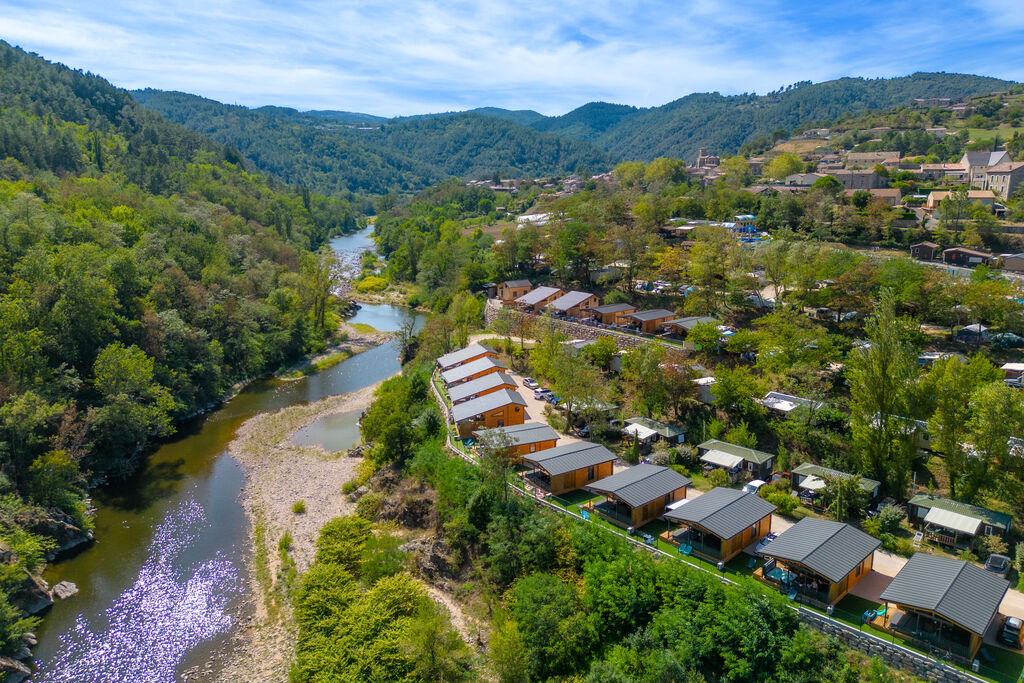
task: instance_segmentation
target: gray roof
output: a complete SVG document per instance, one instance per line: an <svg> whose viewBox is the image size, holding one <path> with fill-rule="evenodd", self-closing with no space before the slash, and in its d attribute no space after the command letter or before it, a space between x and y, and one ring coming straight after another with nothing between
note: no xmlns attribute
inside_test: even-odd
<svg viewBox="0 0 1024 683"><path fill-rule="evenodd" d="M637 424L655 431L664 438L674 438L685 434L685 429L679 427L641 416L629 418L624 421L628 424Z"/></svg>
<svg viewBox="0 0 1024 683"><path fill-rule="evenodd" d="M512 377L502 372L493 372L476 379L451 387L448 392L450 400L454 403L472 396L483 391L504 385L515 387L516 385Z"/></svg>
<svg viewBox="0 0 1024 683"><path fill-rule="evenodd" d="M447 369L458 365L485 353L495 354L496 352L491 348L481 344L473 344L462 349L438 357L437 364L443 369Z"/></svg>
<svg viewBox="0 0 1024 683"><path fill-rule="evenodd" d="M523 456L524 461L544 470L551 476L556 476L588 467L615 460L616 456L603 445L583 441L571 443Z"/></svg>
<svg viewBox="0 0 1024 683"><path fill-rule="evenodd" d="M852 478L856 475L809 463L805 463L792 470L792 474L796 474L810 476L816 476L821 479L838 478ZM861 489L869 493L874 493L875 489L880 486L880 482L872 479L861 477L860 482Z"/></svg>
<svg viewBox="0 0 1024 683"><path fill-rule="evenodd" d="M665 513L666 518L678 521L697 524L722 539L729 539L743 532L776 510L776 506L754 494L728 488L716 487L680 507Z"/></svg>
<svg viewBox="0 0 1024 683"><path fill-rule="evenodd" d="M567 293L548 304L556 310L565 311L579 305L588 299L595 296L593 294L586 292L573 290Z"/></svg>
<svg viewBox="0 0 1024 683"><path fill-rule="evenodd" d="M715 439L710 439L698 445L698 449L702 451L707 450L719 450L742 458L746 461L758 464L762 464L775 457L773 454Z"/></svg>
<svg viewBox="0 0 1024 683"><path fill-rule="evenodd" d="M675 316L675 312L665 309L652 309L628 314L629 317L641 322L655 320L668 317Z"/></svg>
<svg viewBox="0 0 1024 683"><path fill-rule="evenodd" d="M512 403L525 407L527 402L516 392L508 389L503 389L465 402L452 407L452 415L455 422L460 422Z"/></svg>
<svg viewBox="0 0 1024 683"><path fill-rule="evenodd" d="M719 322L715 318L707 316L689 316L675 319L667 322L666 325L672 325L680 327L688 331L692 330L698 325L704 323L715 323Z"/></svg>
<svg viewBox="0 0 1024 683"><path fill-rule="evenodd" d="M517 446L547 441L557 441L559 436L551 427L546 424L535 422L529 422L519 425L514 425L476 431L475 434L479 437L483 437L487 434L494 433L502 433L508 436L512 444Z"/></svg>
<svg viewBox="0 0 1024 683"><path fill-rule="evenodd" d="M563 291L560 288L545 286L543 287L538 287L520 297L514 300L516 303L520 303L528 305L535 305L546 299Z"/></svg>
<svg viewBox="0 0 1024 683"><path fill-rule="evenodd" d="M531 287L532 285L531 281L526 279L522 279L520 280L511 280L505 281L501 283L508 287Z"/></svg>
<svg viewBox="0 0 1024 683"><path fill-rule="evenodd" d="M923 493L916 495L909 500L909 504L929 509L937 508L954 512L967 516L976 518L988 525L1009 531L1013 517L1010 514L999 512L975 505Z"/></svg>
<svg viewBox="0 0 1024 683"><path fill-rule="evenodd" d="M637 310L634 305L626 303L620 303L616 304L609 304L595 307L591 310L602 315L616 313L620 313Z"/></svg>
<svg viewBox="0 0 1024 683"><path fill-rule="evenodd" d="M613 495L631 507L638 507L692 483L690 479L669 468L647 464L639 464L591 484L584 488L600 493Z"/></svg>
<svg viewBox="0 0 1024 683"><path fill-rule="evenodd" d="M984 635L1002 600L1009 588L1009 582L982 568L962 560L916 552L881 593L880 599L916 608L929 610L979 635Z"/></svg>
<svg viewBox="0 0 1024 683"><path fill-rule="evenodd" d="M784 532L762 549L762 554L772 557L797 562L835 583L840 581L851 572L880 546L880 541L848 524L810 517L806 517Z"/></svg>
<svg viewBox="0 0 1024 683"><path fill-rule="evenodd" d="M503 362L497 359L490 357L485 357L454 367L441 373L442 380L447 384L465 379L475 374L490 368L497 368L501 370L507 369Z"/></svg>

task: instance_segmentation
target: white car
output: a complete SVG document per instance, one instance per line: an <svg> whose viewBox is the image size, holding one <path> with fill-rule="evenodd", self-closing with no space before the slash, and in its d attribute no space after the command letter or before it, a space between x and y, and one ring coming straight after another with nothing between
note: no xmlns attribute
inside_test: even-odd
<svg viewBox="0 0 1024 683"><path fill-rule="evenodd" d="M536 389L540 386L533 378L527 377L522 380L523 386L530 389Z"/></svg>
<svg viewBox="0 0 1024 683"><path fill-rule="evenodd" d="M742 487L743 492L748 493L757 494L761 488L767 484L764 480L756 479L750 481Z"/></svg>

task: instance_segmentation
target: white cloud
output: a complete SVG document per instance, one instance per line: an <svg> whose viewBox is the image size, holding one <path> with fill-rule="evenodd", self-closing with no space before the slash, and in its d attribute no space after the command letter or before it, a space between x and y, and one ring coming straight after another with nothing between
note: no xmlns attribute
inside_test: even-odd
<svg viewBox="0 0 1024 683"><path fill-rule="evenodd" d="M174 89L253 106L265 104L355 110L388 115L450 110L489 105L561 113L593 99L648 106L658 105L694 91L763 92L800 80L821 80L846 75L893 75L918 70L959 70L958 66L1012 69L1015 61L975 60L952 11L933 10L930 16L900 21L907 8L870 0L839 10L820 3L705 0L700 2L573 0L558 3L523 0L516 2L368 2L308 0L286 3L233 0L217 3L184 0L177 2L107 0L103 3L51 2L46 8L23 0L0 0L0 37L55 60L98 73L123 86ZM989 27L986 48L1001 33Z"/></svg>

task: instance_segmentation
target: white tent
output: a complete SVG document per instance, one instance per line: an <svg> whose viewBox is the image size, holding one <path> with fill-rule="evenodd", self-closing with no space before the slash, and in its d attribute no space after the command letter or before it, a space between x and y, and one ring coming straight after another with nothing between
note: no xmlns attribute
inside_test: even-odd
<svg viewBox="0 0 1024 683"><path fill-rule="evenodd" d="M740 465L743 461L742 457L719 450L712 449L699 458L703 462L716 466L725 468L730 470L735 468Z"/></svg>
<svg viewBox="0 0 1024 683"><path fill-rule="evenodd" d="M656 430L637 424L629 424L621 430L626 434L633 437L640 442L645 442L654 438L659 434Z"/></svg>
<svg viewBox="0 0 1024 683"><path fill-rule="evenodd" d="M924 519L925 522L934 524L943 528L970 535L976 535L983 520L952 511L934 507L929 510Z"/></svg>
<svg viewBox="0 0 1024 683"><path fill-rule="evenodd" d="M810 491L816 491L826 487L827 483L824 479L813 475L809 475L804 478L800 485L800 488Z"/></svg>

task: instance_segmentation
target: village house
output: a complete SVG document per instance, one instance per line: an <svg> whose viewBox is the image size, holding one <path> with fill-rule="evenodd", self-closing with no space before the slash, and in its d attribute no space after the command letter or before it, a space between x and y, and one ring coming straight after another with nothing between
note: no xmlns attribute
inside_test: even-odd
<svg viewBox="0 0 1024 683"><path fill-rule="evenodd" d="M591 309L592 317L604 324L611 324L622 325L626 320L627 314L632 313L636 311L636 307L631 304L624 303L597 306Z"/></svg>
<svg viewBox="0 0 1024 683"><path fill-rule="evenodd" d="M716 487L685 503L671 508L664 515L667 522L679 524L679 529L666 531L660 536L663 540L678 547L683 554L694 554L713 562L727 562L743 551L745 547L764 538L771 531L771 516L777 507L757 495L734 489Z"/></svg>
<svg viewBox="0 0 1024 683"><path fill-rule="evenodd" d="M536 422L526 422L522 424L475 431L475 435L486 443L492 439L494 444L506 441L510 447L515 449L518 455L522 457L536 452L551 449L555 447L559 438L558 434L547 424Z"/></svg>
<svg viewBox="0 0 1024 683"><path fill-rule="evenodd" d="M970 663L978 654L985 636L1010 586L1009 582L982 568L963 560L924 553L915 553L880 594L887 607L874 617L871 624L909 639L920 647L936 648L949 653L962 663Z"/></svg>
<svg viewBox="0 0 1024 683"><path fill-rule="evenodd" d="M769 559L753 573L756 579L773 586L788 594L791 599L804 601L821 608L836 604L872 569L874 552L881 544L879 540L845 523L811 517L806 517L785 531L761 549L760 553Z"/></svg>
<svg viewBox="0 0 1024 683"><path fill-rule="evenodd" d="M513 303L516 307L527 312L541 312L555 299L563 295L564 291L556 287L543 286L538 287L515 299Z"/></svg>
<svg viewBox="0 0 1024 683"><path fill-rule="evenodd" d="M618 457L602 445L584 441L567 444L554 448L523 456L523 464L533 469L523 475L525 480L554 495L559 495L582 488L587 485L612 475L614 462Z"/></svg>
<svg viewBox="0 0 1024 683"><path fill-rule="evenodd" d="M793 491L803 492L815 499L827 485L830 479L853 479L855 475L811 463L803 463L791 471L790 485ZM869 495L869 500L876 500L881 490L881 482L860 476L859 481L859 487Z"/></svg>
<svg viewBox="0 0 1024 683"><path fill-rule="evenodd" d="M893 207L900 205L902 198L901 190L897 188L872 188L867 190L873 199ZM857 189L846 189L843 194L848 198L852 198L856 192L860 191L861 187Z"/></svg>
<svg viewBox="0 0 1024 683"><path fill-rule="evenodd" d="M841 183L846 190L870 190L880 188L884 188L887 184L887 180L881 176L873 169L844 169L829 172L835 179Z"/></svg>
<svg viewBox="0 0 1024 683"><path fill-rule="evenodd" d="M517 386L513 378L502 372L491 372L473 380L452 386L448 391L449 397L453 405L461 403L505 388L515 390Z"/></svg>
<svg viewBox="0 0 1024 683"><path fill-rule="evenodd" d="M913 496L908 502L907 508L909 521L922 529L927 539L949 547L970 547L977 536L999 535L1005 538L1010 530L1013 519L1011 515L994 511L983 507L936 496L931 494L924 493Z"/></svg>
<svg viewBox="0 0 1024 683"><path fill-rule="evenodd" d="M588 485L586 489L605 496L605 500L599 503L589 503L583 508L590 512L595 513L617 526L639 528L661 516L669 504L686 497L686 489L691 483L690 479L667 467L645 464L639 464Z"/></svg>
<svg viewBox="0 0 1024 683"><path fill-rule="evenodd" d="M910 254L912 258L920 260L934 260L941 251L941 247L936 243L928 241L910 245Z"/></svg>
<svg viewBox="0 0 1024 683"><path fill-rule="evenodd" d="M473 344L464 348L441 356L437 359L436 363L442 372L479 359L485 357L496 357L496 352L489 347L481 344Z"/></svg>
<svg viewBox="0 0 1024 683"><path fill-rule="evenodd" d="M947 264L961 266L967 266L988 265L994 256L989 253L966 247L953 247L942 252L943 258L943 262Z"/></svg>
<svg viewBox="0 0 1024 683"><path fill-rule="evenodd" d="M976 189L967 191L967 198L970 203L978 202L988 208L994 207L995 197L991 190L985 190ZM933 211L941 210L941 202L948 197L952 193L949 191L933 191L929 193L924 208Z"/></svg>
<svg viewBox="0 0 1024 683"><path fill-rule="evenodd" d="M877 165L882 165L894 167L898 165L902 154L898 151L879 151L877 152L851 152L847 155L846 160L847 168L870 169Z"/></svg>
<svg viewBox="0 0 1024 683"><path fill-rule="evenodd" d="M455 385L471 381L490 373L497 373L508 369L503 362L490 356L483 356L475 360L449 369L441 373L441 379L449 390Z"/></svg>
<svg viewBox="0 0 1024 683"><path fill-rule="evenodd" d="M558 314L574 317L584 317L587 311L597 306L599 302L598 298L594 295L590 293L579 291L571 291L555 299L547 305Z"/></svg>
<svg viewBox="0 0 1024 683"><path fill-rule="evenodd" d="M666 309L652 309L626 314L625 318L639 327L642 332L650 334L654 334L662 327L664 323L672 319L676 318L676 313Z"/></svg>
<svg viewBox="0 0 1024 683"><path fill-rule="evenodd" d="M794 173L785 177L785 186L798 187L810 187L819 179L826 177L826 174L820 173Z"/></svg>
<svg viewBox="0 0 1024 683"><path fill-rule="evenodd" d="M451 416L457 427L460 438L468 438L476 431L482 429L524 424L526 403L517 391L503 389L451 407Z"/></svg>
<svg viewBox="0 0 1024 683"><path fill-rule="evenodd" d="M1024 162L1011 162L1007 161L988 168L985 174L984 188L993 192L1004 199L1009 199L1021 186L1024 181Z"/></svg>
<svg viewBox="0 0 1024 683"><path fill-rule="evenodd" d="M1008 153L1004 150L996 151L966 151L960 161L961 166L967 174L967 180L971 186L981 187L985 186L986 174L990 168L1012 161Z"/></svg>
<svg viewBox="0 0 1024 683"><path fill-rule="evenodd" d="M510 305L517 299L532 291L532 284L529 280L523 279L521 280L510 280L498 284L496 290L497 298L505 305Z"/></svg>
<svg viewBox="0 0 1024 683"><path fill-rule="evenodd" d="M701 462L712 468L720 468L729 473L734 482L738 480L741 472L745 473L752 479L767 479L771 475L775 458L773 454L715 439L710 439L698 445L698 454Z"/></svg>
<svg viewBox="0 0 1024 683"><path fill-rule="evenodd" d="M959 182L964 182L967 178L967 173L959 163L939 163L937 164L922 164L918 172L918 176L923 180L927 180L936 181L946 179Z"/></svg>
<svg viewBox="0 0 1024 683"><path fill-rule="evenodd" d="M707 153L707 147L700 147L698 156L695 167L698 169L706 169L717 168L720 164L720 157L716 155L711 155Z"/></svg>

